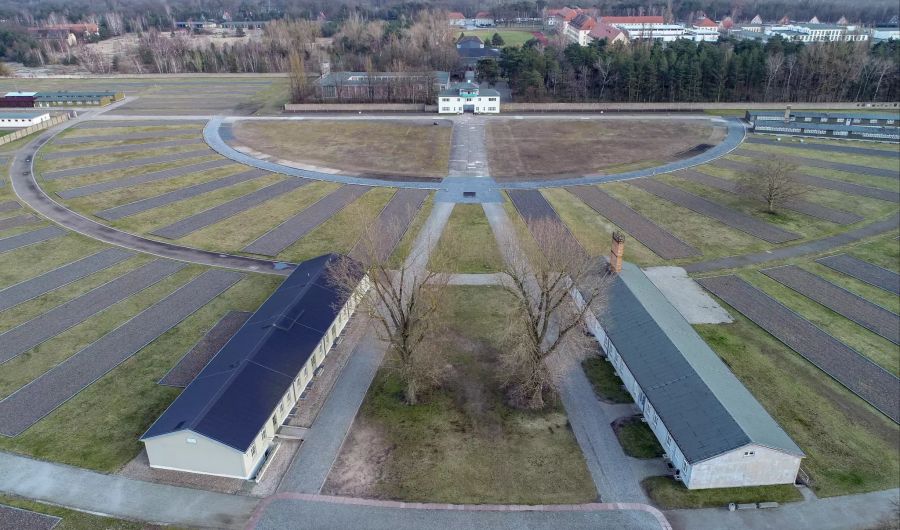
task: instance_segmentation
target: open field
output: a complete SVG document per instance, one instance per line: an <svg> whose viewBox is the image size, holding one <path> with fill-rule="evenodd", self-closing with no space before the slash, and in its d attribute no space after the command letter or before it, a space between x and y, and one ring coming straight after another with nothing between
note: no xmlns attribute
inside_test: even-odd
<svg viewBox="0 0 900 530"><path fill-rule="evenodd" d="M374 121L305 120L301 121L239 121L232 126L236 142L280 159L368 175L384 177L408 176L442 178L448 172L451 128L445 121L436 126L430 121L413 122L380 120Z"/></svg>
<svg viewBox="0 0 900 530"><path fill-rule="evenodd" d="M665 510L678 509L709 508L726 508L729 502L742 503L771 502L786 503L800 501L803 497L799 490L793 485L781 485L739 488L727 488L692 490L688 490L683 484L668 477L650 477L641 483L650 498L658 507Z"/></svg>
<svg viewBox="0 0 900 530"><path fill-rule="evenodd" d="M448 367L442 386L431 393L422 404L411 406L402 403L402 386L385 366L378 372L323 491L389 499L459 503L566 503L589 502L596 498L594 487L561 405L550 405L545 411L529 412L514 410L505 405L497 357L503 345L497 331L504 327L505 313L512 300L498 287L453 287L445 303L447 330L435 343L441 345L441 355Z"/></svg>
<svg viewBox="0 0 900 530"><path fill-rule="evenodd" d="M503 266L502 257L481 205L477 204L457 204L454 209L438 244L437 254L449 256L450 263L444 264L449 272L468 273L486 273L500 271Z"/></svg>
<svg viewBox="0 0 900 530"><path fill-rule="evenodd" d="M485 42L486 46L490 46L490 42L494 34L498 33L504 41L503 47L510 46L520 46L529 40L533 38L532 31L528 30L521 30L499 29L490 28L488 29L464 30L457 33L457 38L463 34L467 36L478 36Z"/></svg>
<svg viewBox="0 0 900 530"><path fill-rule="evenodd" d="M239 282L164 333L50 413L19 436L0 439L2 449L106 472L115 471L134 457L142 447L137 438L177 394L175 390L155 384L193 344L229 310L254 310L282 278L267 276L245 275ZM198 266L186 266L172 275L92 315L25 352L3 365L0 395L6 396L51 370L64 370L65 363L75 361L75 354L104 337L140 313L200 276L205 269ZM100 243L72 234L55 240L26 247L0 255L2 288L18 283L104 249ZM83 295L122 275L152 261L150 256L136 255L49 291L0 313L0 329L5 331L43 314L55 306Z"/></svg>
<svg viewBox="0 0 900 530"><path fill-rule="evenodd" d="M900 437L898 426L807 361L741 315L732 310L735 323L725 325L696 325L698 332L806 454L803 465L813 480L812 488L821 496L833 496L898 487L900 472L900 457L896 450Z"/></svg>
<svg viewBox="0 0 900 530"><path fill-rule="evenodd" d="M489 121L486 133L489 163L493 176L499 180L525 180L547 178L557 178L615 171L625 168L632 169L665 163L702 144L714 145L724 137L724 129L712 126L709 122L692 120L531 120L527 122L501 118Z"/></svg>

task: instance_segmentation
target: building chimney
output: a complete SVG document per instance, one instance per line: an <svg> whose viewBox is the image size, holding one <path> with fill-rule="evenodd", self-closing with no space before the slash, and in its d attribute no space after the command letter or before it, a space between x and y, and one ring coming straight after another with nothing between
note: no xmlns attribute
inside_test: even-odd
<svg viewBox="0 0 900 530"><path fill-rule="evenodd" d="M791 106L787 104L783 119L785 124L786 124L790 122L791 112Z"/></svg>
<svg viewBox="0 0 900 530"><path fill-rule="evenodd" d="M614 231L612 235L612 243L609 262L609 268L612 273L617 273L621 272L622 268L624 250L625 236L623 232L619 231Z"/></svg>

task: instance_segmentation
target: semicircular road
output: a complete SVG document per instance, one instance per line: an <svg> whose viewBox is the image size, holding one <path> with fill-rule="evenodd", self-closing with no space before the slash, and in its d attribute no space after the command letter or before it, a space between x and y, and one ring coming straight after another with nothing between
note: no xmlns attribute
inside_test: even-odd
<svg viewBox="0 0 900 530"><path fill-rule="evenodd" d="M535 189L598 184L653 176L676 171L707 163L724 156L739 146L745 138L746 130L742 122L735 118L710 118L710 121L722 123L726 126L726 136L720 143L697 155L655 167L606 175L587 175L573 178L542 181L505 182L501 184L494 184L492 179L482 179L491 181L493 189ZM245 119L240 117L214 117L208 121L203 131L204 139L211 149L223 156L245 165L290 176L345 184L420 189L444 189L447 179L441 183L367 178L298 168L258 158L239 151L230 145L222 133L223 126ZM372 119L364 116L357 119ZM305 118L296 117L297 122Z"/></svg>
<svg viewBox="0 0 900 530"><path fill-rule="evenodd" d="M109 244L141 252L175 260L231 269L282 275L287 275L294 269L293 265L280 262L219 253L153 240L104 225L69 209L54 200L37 184L33 169L33 161L41 147L62 131L93 116L89 115L67 121L42 133L19 150L13 158L10 168L12 184L15 193L24 203L43 216L62 227Z"/></svg>

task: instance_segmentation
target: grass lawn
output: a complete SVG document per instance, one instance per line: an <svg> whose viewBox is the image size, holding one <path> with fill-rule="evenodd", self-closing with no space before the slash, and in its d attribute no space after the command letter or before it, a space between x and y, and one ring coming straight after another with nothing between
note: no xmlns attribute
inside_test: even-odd
<svg viewBox="0 0 900 530"><path fill-rule="evenodd" d="M402 403L402 386L391 372L382 367L371 386L350 435L324 488L327 493L351 492L377 498L456 503L520 503L527 504L592 502L598 496L562 407L557 402L538 412L514 410L505 405L498 359L503 343L496 333L506 322L505 312L513 300L498 287L454 287L445 303L447 329L434 342L440 345L441 362L446 364L442 383L422 404L411 406Z"/></svg>
<svg viewBox="0 0 900 530"><path fill-rule="evenodd" d="M503 268L503 259L482 207L480 204L456 204L439 242L436 254L441 254L449 256L450 262L444 265L451 270L445 272L472 273L482 273L497 272ZM435 264L431 263L432 271Z"/></svg>
<svg viewBox="0 0 900 530"><path fill-rule="evenodd" d="M159 171L184 167L215 160L222 160L219 156L211 152L207 155L195 158L166 162L157 163L108 171L98 171L80 175L49 180L43 179L42 188L49 193L53 193L96 183L104 182L142 175ZM164 179L144 184L140 186L154 191L156 187L169 185L173 181L177 182L180 177ZM244 167L237 164L230 165L205 171L221 171L230 169L233 174ZM122 200L129 200L129 196ZM120 192L124 190L114 190Z"/></svg>
<svg viewBox="0 0 900 530"><path fill-rule="evenodd" d="M177 389L158 385L157 381L229 310L253 311L274 289L283 278L269 275L247 275L244 279L84 390L19 436L12 438L0 437L0 449L104 472L115 472L140 452L142 445L137 439L179 393ZM89 333L98 336L124 321L143 307L157 300L201 271L202 267L192 266L169 279L130 298L114 308L90 319L97 326L91 331L80 325L52 341L60 352L53 352L58 361L73 354L90 340ZM15 373L24 373L30 369L22 364ZM34 358L33 363L53 362Z"/></svg>
<svg viewBox="0 0 900 530"><path fill-rule="evenodd" d="M390 267L397 268L408 257L415 239L430 215L434 204L434 194L430 194L414 217L408 229L401 239L390 258L389 263Z"/></svg>
<svg viewBox="0 0 900 530"><path fill-rule="evenodd" d="M807 455L802 465L812 478L812 487L819 496L836 496L898 487L900 472L900 454L896 451L900 440L900 430L897 425L740 314L731 310L736 322L725 325L700 325L695 327L699 333Z"/></svg>
<svg viewBox="0 0 900 530"><path fill-rule="evenodd" d="M191 133L195 133L199 134L202 130L202 126L195 123L183 123L173 122L173 125L127 126L129 127L76 127L68 129L59 134L56 138L88 138L94 136L119 135L126 135L134 133L157 133L161 132L165 134L169 131L181 130L186 134Z"/></svg>
<svg viewBox="0 0 900 530"><path fill-rule="evenodd" d="M283 251L278 257L283 260L298 262L329 252L348 253L354 246L363 232L363 227L374 221L396 191L394 188L373 188L327 221Z"/></svg>
<svg viewBox="0 0 900 530"><path fill-rule="evenodd" d="M832 152L821 150L812 150L794 147L789 144L781 145L776 145L745 143L742 148L754 151L816 159L833 162L859 165L874 168L899 170L896 159L890 158L848 153Z"/></svg>
<svg viewBox="0 0 900 530"><path fill-rule="evenodd" d="M233 126L236 142L282 159L348 171L388 177L401 175L443 177L448 173L451 127L443 122L436 127L431 119L413 122L380 120L376 121L342 121L316 120L294 121L239 121Z"/></svg>
<svg viewBox="0 0 900 530"><path fill-rule="evenodd" d="M633 403L631 395L624 389L624 384L615 372L612 364L604 358L597 356L592 356L582 361L582 366L588 379L591 383L595 393L601 400L607 401L613 403Z"/></svg>
<svg viewBox="0 0 900 530"><path fill-rule="evenodd" d="M900 272L900 244L897 239L897 234L894 233L889 236L882 237L857 246L849 252L856 257L895 272Z"/></svg>
<svg viewBox="0 0 900 530"><path fill-rule="evenodd" d="M462 31L457 34L457 40L462 33L468 36L478 36L485 42L486 46L490 46L490 41L495 33L499 33L504 42L503 47L516 46L520 46L534 37L531 30L514 30L490 28L488 29L466 30Z"/></svg>
<svg viewBox="0 0 900 530"><path fill-rule="evenodd" d="M675 154L683 152L703 143L717 143L721 131L708 123L673 119L665 122L641 120L531 120L527 122L509 119L497 119L488 122L486 132L488 156L492 175L501 180L521 180L552 176L573 176L601 172L615 172L620 169L645 164L649 158L662 162L672 159Z"/></svg>
<svg viewBox="0 0 900 530"><path fill-rule="evenodd" d="M837 170L799 165L798 170L799 172L830 179L848 182L865 186L892 190L896 190L896 180L878 176L864 175ZM740 162L751 164L759 164L760 160L741 155L740 150L726 156L725 158ZM813 155L806 158L815 158Z"/></svg>
<svg viewBox="0 0 900 530"><path fill-rule="evenodd" d="M664 510L675 509L689 509L713 507L726 507L730 502L741 503L751 503L772 501L782 503L793 502L802 500L802 493L793 485L780 485L738 488L724 488L689 490L681 483L669 477L651 477L642 481L642 486L655 505Z"/></svg>
<svg viewBox="0 0 900 530"><path fill-rule="evenodd" d="M185 144L176 146L164 148L140 149L118 153L75 156L56 159L45 159L39 156L35 161L35 169L38 174L45 172L98 165L113 162L119 162L137 159L197 150L203 148L203 144ZM42 148L41 154L45 153Z"/></svg>
<svg viewBox="0 0 900 530"><path fill-rule="evenodd" d="M650 459L660 457L665 453L649 426L637 417L633 417L624 420L618 423L614 426L614 430L619 441L625 453L629 456L641 459Z"/></svg>
<svg viewBox="0 0 900 530"><path fill-rule="evenodd" d="M91 514L26 499L4 495L0 495L0 504L43 514L63 518L53 529L55 530L147 530L151 527L144 523L130 521ZM177 527L165 527L172 530Z"/></svg>

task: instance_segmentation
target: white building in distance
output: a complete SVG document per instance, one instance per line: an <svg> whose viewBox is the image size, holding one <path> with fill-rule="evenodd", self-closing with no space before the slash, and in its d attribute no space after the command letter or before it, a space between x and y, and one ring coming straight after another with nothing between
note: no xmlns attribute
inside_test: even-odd
<svg viewBox="0 0 900 530"><path fill-rule="evenodd" d="M471 112L477 114L500 113L500 95L498 91L491 89L482 89L475 83L468 81L461 83L455 83L448 88L440 92L438 99L438 113L443 114L461 114L465 112Z"/></svg>
<svg viewBox="0 0 900 530"><path fill-rule="evenodd" d="M0 112L0 128L9 129L17 129L29 127L50 120L50 113L45 111L13 111L5 112Z"/></svg>

